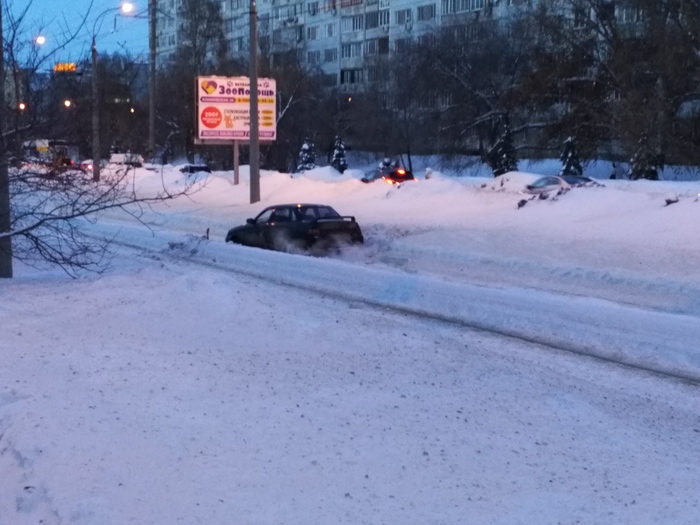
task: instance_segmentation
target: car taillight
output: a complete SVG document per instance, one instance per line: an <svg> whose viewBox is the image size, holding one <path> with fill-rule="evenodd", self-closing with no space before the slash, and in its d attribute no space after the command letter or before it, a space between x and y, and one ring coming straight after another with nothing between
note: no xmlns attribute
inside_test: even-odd
<svg viewBox="0 0 700 525"><path fill-rule="evenodd" d="M398 169L397 172L400 175L405 175L406 173L406 171L402 169Z"/></svg>

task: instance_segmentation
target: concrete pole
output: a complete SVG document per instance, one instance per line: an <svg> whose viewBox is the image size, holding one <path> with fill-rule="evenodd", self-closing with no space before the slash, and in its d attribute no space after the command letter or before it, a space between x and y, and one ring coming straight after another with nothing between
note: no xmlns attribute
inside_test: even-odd
<svg viewBox="0 0 700 525"><path fill-rule="evenodd" d="M100 178L100 163L101 159L100 152L99 106L98 78L98 55L96 45L96 39L93 33L92 42L92 135L93 133L92 148L93 182L99 182Z"/></svg>
<svg viewBox="0 0 700 525"><path fill-rule="evenodd" d="M150 53L149 68L149 134L148 153L149 161L153 162L153 156L155 152L155 128L156 106L155 102L156 98L156 0L149 0L148 8L149 10L149 49Z"/></svg>
<svg viewBox="0 0 700 525"><path fill-rule="evenodd" d="M259 147L258 114L258 92L257 49L258 45L257 32L257 8L255 0L251 0L250 7L250 139L250 162L250 203L252 204L260 201Z"/></svg>

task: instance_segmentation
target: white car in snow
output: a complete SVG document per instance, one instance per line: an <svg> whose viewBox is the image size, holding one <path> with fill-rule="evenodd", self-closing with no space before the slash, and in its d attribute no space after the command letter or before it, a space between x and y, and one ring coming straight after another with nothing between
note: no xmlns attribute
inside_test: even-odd
<svg viewBox="0 0 700 525"><path fill-rule="evenodd" d="M543 176L536 180L526 186L524 191L527 193L536 195L564 189L568 189L572 186L562 178L557 176Z"/></svg>

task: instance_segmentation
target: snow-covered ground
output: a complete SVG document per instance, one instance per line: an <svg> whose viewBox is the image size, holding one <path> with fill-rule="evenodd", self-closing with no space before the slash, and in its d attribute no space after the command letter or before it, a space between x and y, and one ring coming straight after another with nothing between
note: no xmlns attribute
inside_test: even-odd
<svg viewBox="0 0 700 525"><path fill-rule="evenodd" d="M699 182L605 181L605 188L577 188L556 198L530 201L518 208L527 174L510 174L501 179L434 176L399 188L359 182L362 171L338 175L324 167L302 175L263 173L261 202L250 206L246 169L235 187L230 173L214 173L200 193L152 211L152 232L112 213L90 230L94 235L119 233L111 271L71 280L57 272L18 268L16 280L0 282L0 355L0 524L308 524L467 524L697 524L700 520L700 407L697 384L645 371L654 370L691 379L700 379ZM224 245L225 231L273 203L320 201L357 218L365 233L366 245L331 258L316 258ZM156 190L162 177L171 185L181 185L185 176L168 166L162 173L137 170L141 192ZM664 204L671 194L680 202Z"/></svg>

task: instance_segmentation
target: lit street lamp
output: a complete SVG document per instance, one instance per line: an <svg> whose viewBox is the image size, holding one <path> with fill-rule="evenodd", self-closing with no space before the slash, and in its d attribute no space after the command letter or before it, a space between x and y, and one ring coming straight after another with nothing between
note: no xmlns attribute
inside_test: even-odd
<svg viewBox="0 0 700 525"><path fill-rule="evenodd" d="M72 104L72 101L67 99L63 101L63 103L66 108L70 108Z"/></svg>
<svg viewBox="0 0 700 525"><path fill-rule="evenodd" d="M42 35L38 35L35 39L36 44L41 45L45 44L46 42L46 37Z"/></svg>
<svg viewBox="0 0 700 525"><path fill-rule="evenodd" d="M97 64L98 54L96 44L96 34L98 25L105 15L114 12L120 12L127 14L132 12L134 8L133 4L129 2L124 2L120 7L107 9L98 15L93 26L92 37L92 44L91 48L92 52L92 129L93 133L92 150L93 174L93 181L100 181L100 161L101 157L100 150L99 123L98 69ZM116 24L116 14L115 16L115 26Z"/></svg>
<svg viewBox="0 0 700 525"><path fill-rule="evenodd" d="M26 109L26 104L22 102L20 102L18 106L19 110L21 110L22 111Z"/></svg>

